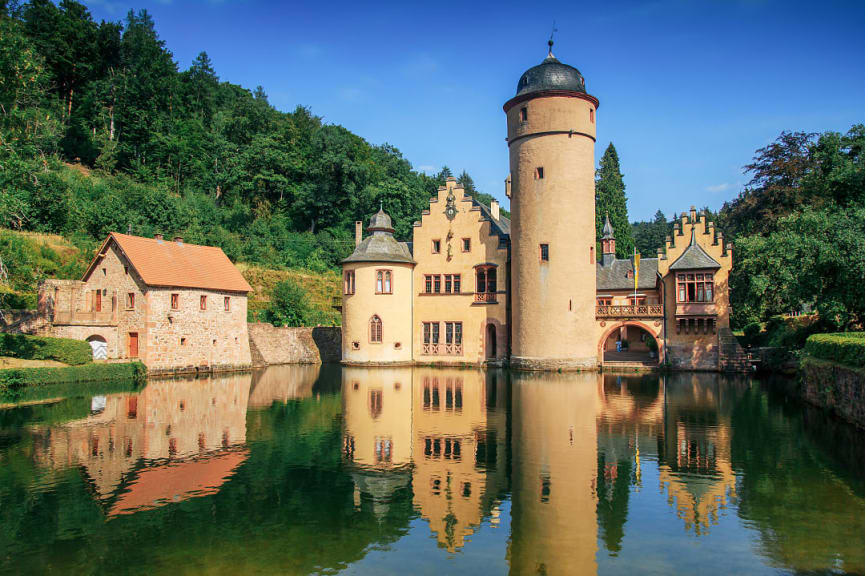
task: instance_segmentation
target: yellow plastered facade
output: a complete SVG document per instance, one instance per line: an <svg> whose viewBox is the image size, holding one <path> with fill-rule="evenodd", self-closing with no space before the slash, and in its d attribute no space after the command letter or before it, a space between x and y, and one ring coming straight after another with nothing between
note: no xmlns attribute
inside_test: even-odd
<svg viewBox="0 0 865 576"><path fill-rule="evenodd" d="M414 257L417 263L414 272L415 285L414 306L414 361L423 364L479 364L490 361L501 361L507 356L507 265L508 247L492 230L492 222L467 196L454 179L449 179L431 201L429 210L423 213L413 232ZM440 324L440 341L445 342L445 322L458 322L462 324L462 349L456 352L424 345L423 325L434 321ZM495 268L497 289L494 296L477 297L477 267ZM460 275L460 293L444 293L446 275ZM434 280L432 293L426 293L426 276L440 276L441 292L436 293ZM453 196L456 214L451 221L445 213L449 195ZM433 241L439 242L439 253L434 252ZM464 250L465 239L469 244L469 251ZM489 330L495 331L495 338L490 337Z"/></svg>

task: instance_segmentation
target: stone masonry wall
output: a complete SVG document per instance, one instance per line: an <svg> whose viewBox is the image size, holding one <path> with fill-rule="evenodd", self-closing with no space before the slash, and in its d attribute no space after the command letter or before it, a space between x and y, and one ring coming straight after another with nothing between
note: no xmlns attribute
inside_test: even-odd
<svg viewBox="0 0 865 576"><path fill-rule="evenodd" d="M341 361L341 327L301 327L297 328L277 327L264 323L250 323L248 327L250 347L252 354L253 364L257 366L276 364L314 364Z"/></svg>
<svg viewBox="0 0 865 576"><path fill-rule="evenodd" d="M852 423L861 428L865 428L865 370L848 367L831 362L808 358L802 363L800 375L801 379L800 394L808 402L833 412L845 420Z"/></svg>

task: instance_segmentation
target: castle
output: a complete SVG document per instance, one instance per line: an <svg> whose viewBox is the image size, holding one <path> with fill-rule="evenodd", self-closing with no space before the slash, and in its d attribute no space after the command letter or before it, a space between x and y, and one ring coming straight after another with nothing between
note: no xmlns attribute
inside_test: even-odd
<svg viewBox="0 0 865 576"><path fill-rule="evenodd" d="M412 243L396 241L391 219L382 209L371 218L363 239L360 222L356 223L356 248L343 262L343 363L356 365L413 364L507 364L519 370L593 370L601 366L649 366L667 364L680 369L727 370L743 368L743 353L730 332L728 279L732 264L732 250L718 229L693 207L676 220L673 233L653 258L616 259L614 231L607 220L602 238L596 239L594 161L598 99L587 93L582 73L554 57L551 50L547 58L521 75L515 96L504 104L511 172L504 184L511 202L512 220L503 216L496 201L487 207L465 193L453 177L448 179L414 225ZM601 255L595 255L596 241L601 240Z"/></svg>

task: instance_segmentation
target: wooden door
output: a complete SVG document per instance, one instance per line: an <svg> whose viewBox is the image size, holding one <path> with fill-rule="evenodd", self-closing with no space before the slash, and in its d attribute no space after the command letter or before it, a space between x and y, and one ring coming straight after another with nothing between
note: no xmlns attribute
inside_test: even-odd
<svg viewBox="0 0 865 576"><path fill-rule="evenodd" d="M496 358L496 335L497 337L495 324L488 324L486 331L486 356L488 359L492 359Z"/></svg>
<svg viewBox="0 0 865 576"><path fill-rule="evenodd" d="M138 332L130 332L128 335L128 358L137 358L139 353L138 336Z"/></svg>

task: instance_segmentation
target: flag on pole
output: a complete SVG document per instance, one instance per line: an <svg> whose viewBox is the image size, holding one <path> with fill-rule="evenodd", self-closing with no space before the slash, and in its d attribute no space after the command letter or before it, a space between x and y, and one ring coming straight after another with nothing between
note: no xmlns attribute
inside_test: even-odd
<svg viewBox="0 0 865 576"><path fill-rule="evenodd" d="M634 304L636 305L636 295L638 287L639 274L640 258L640 254L634 251L634 280L635 300Z"/></svg>

